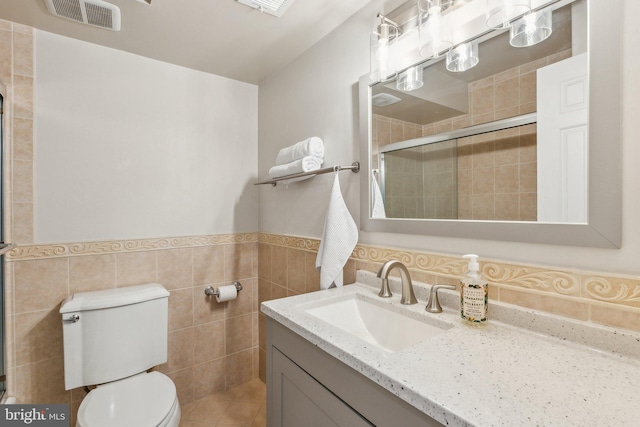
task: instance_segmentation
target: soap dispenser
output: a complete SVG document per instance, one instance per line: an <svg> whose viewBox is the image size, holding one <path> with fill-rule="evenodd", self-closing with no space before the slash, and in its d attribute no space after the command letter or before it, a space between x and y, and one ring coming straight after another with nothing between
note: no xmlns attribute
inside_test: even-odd
<svg viewBox="0 0 640 427"><path fill-rule="evenodd" d="M460 290L461 298L461 316L464 321L474 324L483 324L487 321L488 297L488 284L486 280L479 270L478 255L472 254L467 254L462 257L468 260L468 272L462 277Z"/></svg>

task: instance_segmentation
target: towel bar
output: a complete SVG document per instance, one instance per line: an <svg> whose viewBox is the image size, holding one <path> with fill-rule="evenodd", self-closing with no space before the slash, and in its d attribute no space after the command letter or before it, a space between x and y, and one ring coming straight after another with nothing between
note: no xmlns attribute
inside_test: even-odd
<svg viewBox="0 0 640 427"><path fill-rule="evenodd" d="M301 173L289 175L265 181L258 182L253 185L271 184L272 186L276 186L278 182L297 178L306 176L313 175L325 174L331 172L335 172L345 170L350 170L354 173L358 173L360 170L360 163L356 161L352 165L346 166L334 166L308 172Z"/></svg>

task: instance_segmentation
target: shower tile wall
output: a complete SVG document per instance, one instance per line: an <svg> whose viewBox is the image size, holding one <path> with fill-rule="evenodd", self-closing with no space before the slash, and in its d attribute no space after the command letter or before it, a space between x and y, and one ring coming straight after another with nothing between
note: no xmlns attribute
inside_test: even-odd
<svg viewBox="0 0 640 427"><path fill-rule="evenodd" d="M417 158L417 153L400 155L410 161L401 162L404 167L386 175L390 181L385 188L388 193L388 215L394 217L433 218L453 218L483 220L537 220L536 144L535 125L458 140L457 177L452 179L457 182L457 200L447 190L449 186L436 190L436 194L429 192L435 174L442 174L442 155L437 164L422 154L424 175L421 182L418 176L420 168L410 167ZM564 51L550 56L469 84L469 114L421 126L416 124L377 115L373 116L373 164L379 164L379 147L404 140L426 136L527 113L534 112L536 108L536 69L571 57L571 51ZM451 177L446 175L446 182L450 183Z"/></svg>
<svg viewBox="0 0 640 427"><path fill-rule="evenodd" d="M17 397L20 402L39 403L70 403L74 414L85 394L82 389L64 391L62 332L58 310L63 299L74 292L97 290L153 282L161 283L170 291L169 306L168 362L158 368L174 380L182 404L234 387L258 376L258 261L257 234L120 242L92 242L81 244L22 246L13 252L8 264L13 274L15 292L13 322L15 329L13 362L10 367L10 394ZM207 285L219 286L236 280L240 281L244 288L233 301L220 304L203 293ZM122 248L142 248L165 247L165 249L127 251ZM206 245L192 243L206 239L213 243ZM166 242L180 242L177 248Z"/></svg>

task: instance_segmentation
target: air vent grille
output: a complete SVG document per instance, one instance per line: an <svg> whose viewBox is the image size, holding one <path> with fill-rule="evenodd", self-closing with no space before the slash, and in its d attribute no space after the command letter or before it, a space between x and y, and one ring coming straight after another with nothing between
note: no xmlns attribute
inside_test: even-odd
<svg viewBox="0 0 640 427"><path fill-rule="evenodd" d="M91 25L93 25L107 28L111 28L113 24L112 10L87 2L85 4L87 15L87 22Z"/></svg>
<svg viewBox="0 0 640 427"><path fill-rule="evenodd" d="M236 0L240 3L277 17L281 17L294 0Z"/></svg>
<svg viewBox="0 0 640 427"><path fill-rule="evenodd" d="M52 14L81 23L116 31L120 31L120 10L117 6L102 0L45 0L46 7Z"/></svg>
<svg viewBox="0 0 640 427"><path fill-rule="evenodd" d="M55 13L60 16L77 21L83 22L82 10L80 4L79 0L52 0L53 5L55 10Z"/></svg>

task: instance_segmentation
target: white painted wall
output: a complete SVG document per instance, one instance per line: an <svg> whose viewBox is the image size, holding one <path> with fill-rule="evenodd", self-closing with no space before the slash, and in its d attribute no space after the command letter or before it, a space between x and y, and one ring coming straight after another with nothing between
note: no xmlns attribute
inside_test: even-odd
<svg viewBox="0 0 640 427"><path fill-rule="evenodd" d="M257 162L257 86L192 70L41 31L36 31L35 127L35 242L39 243L253 232L257 232L257 191L251 183L255 181Z"/></svg>
<svg viewBox="0 0 640 427"><path fill-rule="evenodd" d="M284 69L261 84L259 96L259 176L265 176L279 149L310 135L318 135L325 139L327 164L349 164L358 158L358 132L357 82L360 77L369 71L369 33L376 23L375 13L391 11L393 7L383 10L383 0L377 0L367 6ZM501 260L615 273L640 274L638 260L640 256L640 192L637 187L640 180L640 146L637 142L640 128L640 96L640 80L635 75L640 68L640 58L633 49L640 44L640 33L636 28L636 17L640 16L640 1L624 0L625 20L623 27L623 142L623 238L621 249L596 249L493 241L382 233L360 232L361 243L450 254L478 253L481 257ZM320 238L331 180L328 174L285 188L260 188L260 232ZM359 223L359 176L342 171L341 176L346 203L355 219Z"/></svg>

